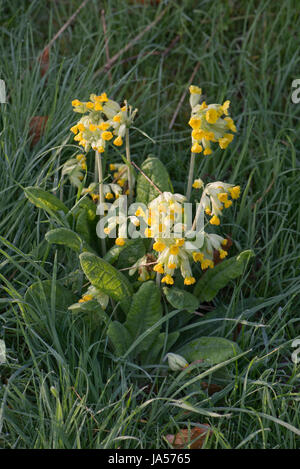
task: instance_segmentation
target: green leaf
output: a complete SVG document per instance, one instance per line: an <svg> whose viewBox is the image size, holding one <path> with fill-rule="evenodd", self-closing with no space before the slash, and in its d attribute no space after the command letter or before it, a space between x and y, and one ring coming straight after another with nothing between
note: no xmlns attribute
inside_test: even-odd
<svg viewBox="0 0 300 469"><path fill-rule="evenodd" d="M130 267L137 262L136 261L144 256L146 252L144 243L142 238L136 238L138 239L130 240L126 241L126 242L118 257L117 265L118 269Z"/></svg>
<svg viewBox="0 0 300 469"><path fill-rule="evenodd" d="M252 250L247 250L232 258L222 262L212 269L207 270L197 283L193 291L194 295L199 298L200 302L211 301L216 295L220 289L226 286L229 281L238 277L243 274L244 269L249 260L254 254Z"/></svg>
<svg viewBox="0 0 300 469"><path fill-rule="evenodd" d="M168 353L171 348L178 339L180 334L177 332L168 333L167 340L166 337L166 333L163 332L158 335L150 346L148 351L144 351L141 357L141 362L144 364L152 364L159 363L164 346L165 346L164 354ZM165 344L166 341L166 346Z"/></svg>
<svg viewBox="0 0 300 469"><path fill-rule="evenodd" d="M129 309L133 292L131 285L125 276L106 261L91 253L83 253L79 256L80 258L81 266L85 274L91 283L93 285L101 291L120 303L120 305L126 314Z"/></svg>
<svg viewBox="0 0 300 469"><path fill-rule="evenodd" d="M118 321L110 322L107 332L107 334L114 348L115 352L117 356L123 356L127 351L131 344L131 338L129 333L127 329Z"/></svg>
<svg viewBox="0 0 300 469"><path fill-rule="evenodd" d="M162 192L166 191L173 192L173 189L168 172L162 162L158 158L150 156L146 159L140 168ZM137 191L136 201L142 203L146 205L159 195L158 191L148 181L140 172L137 178L136 193Z"/></svg>
<svg viewBox="0 0 300 469"><path fill-rule="evenodd" d="M225 361L231 358L240 353L240 349L236 343L224 338L216 337L201 337L190 342L176 352L184 357L189 363L193 362L197 360L203 360L205 364L211 365L215 365Z"/></svg>
<svg viewBox="0 0 300 469"><path fill-rule="evenodd" d="M56 244L63 245L73 250L78 253L84 251L88 251L93 252L93 250L78 234L71 230L66 228L59 228L48 231L45 236L46 240L51 244Z"/></svg>
<svg viewBox="0 0 300 469"><path fill-rule="evenodd" d="M68 213L68 209L57 197L52 194L37 187L32 186L24 189L25 194L29 201L38 207L43 209L52 216L53 212L63 211L66 215Z"/></svg>
<svg viewBox="0 0 300 469"><path fill-rule="evenodd" d="M139 258L143 257L146 251L144 241L143 239L138 238L136 239L127 239L123 246L113 245L105 255L103 259L111 264L115 264L118 260L117 268L122 268L129 267L135 263Z"/></svg>
<svg viewBox="0 0 300 469"><path fill-rule="evenodd" d="M160 290L153 281L147 281L141 285L137 293L134 294L125 325L129 332L133 342L143 333L161 319L162 315L162 309L160 301ZM135 354L147 349L159 334L159 327L147 335L144 339L134 350Z"/></svg>
<svg viewBox="0 0 300 469"><path fill-rule="evenodd" d="M173 287L172 288L164 287L163 290L166 297L169 303L176 309L186 310L189 312L194 312L197 308L199 304L199 300L192 294L183 290Z"/></svg>

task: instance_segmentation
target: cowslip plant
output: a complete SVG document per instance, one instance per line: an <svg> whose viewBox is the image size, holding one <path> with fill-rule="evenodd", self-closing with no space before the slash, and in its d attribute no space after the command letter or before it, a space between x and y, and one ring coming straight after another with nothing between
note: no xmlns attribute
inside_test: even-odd
<svg viewBox="0 0 300 469"><path fill-rule="evenodd" d="M46 234L46 240L51 244L62 245L75 251L79 256L81 267L89 282L75 303L69 306L70 311L98 314L99 328L106 330L111 348L116 355L131 358L142 364L158 363L167 352L170 359L178 349L185 367L190 358L209 361L211 338L214 344L213 363L237 354L237 346L224 338L199 337L188 343L179 326L197 321L194 313L202 301L211 301L228 282L242 274L252 252L247 250L228 260L228 238L219 232L222 216L240 196L241 190L239 185L218 181L206 184L199 178L194 179L195 154L204 159L212 154L215 143L224 151L232 141L236 128L228 113L230 101L219 104L207 104L201 100L202 89L192 84L190 92L192 143L186 195L175 193L167 171L162 162L154 156L149 156L139 168L130 156L129 132L137 112L125 99L122 105L108 98L105 91L98 95L92 94L86 103L76 99L72 102L73 110L83 116L70 128L80 149L63 164L62 176L77 188L77 197L72 208L64 204L62 182L60 199L37 187L26 188L25 193L31 202L48 212L55 227ZM94 165L89 169L89 150L94 150ZM189 203L192 191L196 204ZM115 162L116 154L120 155L120 162ZM125 142L125 157L121 153Z"/></svg>

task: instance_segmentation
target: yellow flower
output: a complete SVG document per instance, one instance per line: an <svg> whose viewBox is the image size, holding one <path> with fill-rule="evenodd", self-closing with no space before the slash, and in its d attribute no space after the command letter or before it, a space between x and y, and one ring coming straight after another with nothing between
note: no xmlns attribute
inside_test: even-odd
<svg viewBox="0 0 300 469"><path fill-rule="evenodd" d="M125 243L125 239L123 238L118 237L117 239L116 237L115 244L119 246L123 246Z"/></svg>
<svg viewBox="0 0 300 469"><path fill-rule="evenodd" d="M229 208L232 204L232 201L230 200L226 200L224 203L225 208Z"/></svg>
<svg viewBox="0 0 300 469"><path fill-rule="evenodd" d="M77 302L82 303L92 300L93 298L92 296L87 294L88 295L85 295Z"/></svg>
<svg viewBox="0 0 300 469"><path fill-rule="evenodd" d="M102 105L98 102L96 102L94 106L95 111L102 111L103 109Z"/></svg>
<svg viewBox="0 0 300 469"><path fill-rule="evenodd" d="M170 253L173 255L177 255L179 251L179 247L175 245L171 245L173 246L170 246Z"/></svg>
<svg viewBox="0 0 300 469"><path fill-rule="evenodd" d="M163 242L159 241L156 241L153 245L153 249L158 252L162 252L166 247L166 246Z"/></svg>
<svg viewBox="0 0 300 469"><path fill-rule="evenodd" d="M230 194L233 200L234 199L238 199L240 195L240 186L236 186L234 187L229 189Z"/></svg>
<svg viewBox="0 0 300 469"><path fill-rule="evenodd" d="M207 122L211 124L215 124L219 117L218 112L214 109L209 109L206 113L205 115Z"/></svg>
<svg viewBox="0 0 300 469"><path fill-rule="evenodd" d="M80 105L81 103L78 99L74 99L76 100L73 100L71 104L72 104L73 107Z"/></svg>
<svg viewBox="0 0 300 469"><path fill-rule="evenodd" d="M224 259L228 254L228 252L224 250L220 249L219 251L220 259Z"/></svg>
<svg viewBox="0 0 300 469"><path fill-rule="evenodd" d="M106 141L108 141L112 139L113 138L113 134L109 131L105 131L101 134L101 138Z"/></svg>
<svg viewBox="0 0 300 469"><path fill-rule="evenodd" d="M161 263L159 263L155 265L153 269L156 272L162 274L164 273L163 264Z"/></svg>
<svg viewBox="0 0 300 469"><path fill-rule="evenodd" d="M196 189L201 189L203 186L203 181L201 179L198 179L194 180L192 187Z"/></svg>
<svg viewBox="0 0 300 469"><path fill-rule="evenodd" d="M214 215L210 220L210 224L215 225L220 225L220 220L218 216Z"/></svg>
<svg viewBox="0 0 300 469"><path fill-rule="evenodd" d="M210 147L206 147L203 153L205 155L209 155L213 152L212 151Z"/></svg>
<svg viewBox="0 0 300 469"><path fill-rule="evenodd" d="M228 194L224 192L225 193L219 193L218 196L217 196L220 202L224 203L226 202L228 198Z"/></svg>
<svg viewBox="0 0 300 469"><path fill-rule="evenodd" d="M184 245L185 241L185 239L183 238L178 238L180 239L176 239L176 245L180 247L182 247Z"/></svg>
<svg viewBox="0 0 300 469"><path fill-rule="evenodd" d="M81 123L78 123L77 126L79 131L81 132L85 130L85 126Z"/></svg>
<svg viewBox="0 0 300 469"><path fill-rule="evenodd" d="M195 85L191 85L189 88L190 93L193 94L200 94L201 96L202 92L202 89L199 87Z"/></svg>
<svg viewBox="0 0 300 469"><path fill-rule="evenodd" d="M225 134L223 138L221 138L218 140L220 148L222 149L226 149L229 144L233 140L234 136L231 134Z"/></svg>
<svg viewBox="0 0 300 469"><path fill-rule="evenodd" d="M196 281L194 277L186 277L184 280L184 284L187 285L191 285L195 283Z"/></svg>
<svg viewBox="0 0 300 469"><path fill-rule="evenodd" d="M119 136L113 141L114 145L118 146L122 146L123 142L122 138L120 137L122 136Z"/></svg>
<svg viewBox="0 0 300 469"><path fill-rule="evenodd" d="M194 153L201 153L203 149L201 145L200 146L197 142L195 143L194 143L191 149L191 152Z"/></svg>
<svg viewBox="0 0 300 469"><path fill-rule="evenodd" d="M120 123L121 119L121 116L120 115L116 115L113 117L113 121L119 123Z"/></svg>
<svg viewBox="0 0 300 469"><path fill-rule="evenodd" d="M102 153L105 151L104 147L102 146L98 147L97 148L97 152Z"/></svg>
<svg viewBox="0 0 300 469"><path fill-rule="evenodd" d="M201 129L194 129L192 132L192 137L196 140L200 140L205 137L205 132Z"/></svg>
<svg viewBox="0 0 300 469"><path fill-rule="evenodd" d="M141 207L138 207L138 208L135 213L135 216L140 216L145 217L145 213Z"/></svg>
<svg viewBox="0 0 300 469"><path fill-rule="evenodd" d="M74 126L70 128L70 131L74 133L76 135L78 131L78 129L77 125L74 125Z"/></svg>
<svg viewBox="0 0 300 469"><path fill-rule="evenodd" d="M110 229L107 227L105 228L104 229L104 233L108 235L110 233Z"/></svg>
<svg viewBox="0 0 300 469"><path fill-rule="evenodd" d="M92 133L93 132L97 130L97 126L93 124L90 124L89 129Z"/></svg>
<svg viewBox="0 0 300 469"><path fill-rule="evenodd" d="M201 263L201 269L204 270L208 268L208 267L213 269L214 265L213 261L208 259L204 259Z"/></svg>
<svg viewBox="0 0 300 469"><path fill-rule="evenodd" d="M86 103L86 107L91 110L94 109L94 103L90 101Z"/></svg>
<svg viewBox="0 0 300 469"><path fill-rule="evenodd" d="M117 167L113 164L110 164L109 167L110 171L114 171L116 168Z"/></svg>
<svg viewBox="0 0 300 469"><path fill-rule="evenodd" d="M224 120L226 121L227 125L227 126L231 131L236 132L237 130L235 125L233 119L229 117L225 117Z"/></svg>
<svg viewBox="0 0 300 469"><path fill-rule="evenodd" d="M112 193L111 192L107 192L109 193L106 193L105 198L108 200L112 199L114 197Z"/></svg>
<svg viewBox="0 0 300 469"><path fill-rule="evenodd" d="M177 265L174 263L169 263L168 265L168 269L169 269L173 270L177 268Z"/></svg>
<svg viewBox="0 0 300 469"><path fill-rule="evenodd" d="M95 97L95 101L98 102L107 102L108 100L107 94L104 92L100 95Z"/></svg>
<svg viewBox="0 0 300 469"><path fill-rule="evenodd" d="M197 252L193 252L192 254L194 262L202 262L204 260L204 256L203 253Z"/></svg>
<svg viewBox="0 0 300 469"><path fill-rule="evenodd" d="M106 131L110 126L110 124L106 122L102 122L102 123L98 125L98 128L101 130Z"/></svg>
<svg viewBox="0 0 300 469"><path fill-rule="evenodd" d="M174 283L174 281L171 275L167 274L169 275L166 275L166 276L162 278L161 282L164 283L171 285L175 284Z"/></svg>
<svg viewBox="0 0 300 469"><path fill-rule="evenodd" d="M191 129L197 130L195 129L200 129L201 123L201 118L196 116L193 116L189 121L189 125L193 128Z"/></svg>
<svg viewBox="0 0 300 469"><path fill-rule="evenodd" d="M148 238L152 237L152 233L151 229L147 228L146 228L144 233L147 238Z"/></svg>
<svg viewBox="0 0 300 469"><path fill-rule="evenodd" d="M222 110L225 115L228 115L228 110L230 105L230 101L228 100L226 100L221 107Z"/></svg>

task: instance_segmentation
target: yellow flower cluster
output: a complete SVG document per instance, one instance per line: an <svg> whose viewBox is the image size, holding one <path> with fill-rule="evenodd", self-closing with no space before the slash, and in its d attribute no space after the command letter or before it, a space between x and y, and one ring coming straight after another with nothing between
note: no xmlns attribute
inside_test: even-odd
<svg viewBox="0 0 300 469"><path fill-rule="evenodd" d="M194 241L189 241L186 236L186 225L182 222L183 212L183 203L185 199L183 195L164 192L150 203L146 212L140 206L135 213L136 218L142 217L148 226L145 231L145 236L153 238L153 249L157 254L157 262L153 270L158 273L163 275L161 282L170 285L174 284L174 276L176 269L180 269L185 285L192 285L196 281L192 273L191 263L199 263L203 270L214 267L213 256L214 250L218 250L221 259L227 255L227 251L223 249L227 242L227 240L218 235L212 234L208 234L203 231L195 237Z"/></svg>
<svg viewBox="0 0 300 469"><path fill-rule="evenodd" d="M110 171L114 171L113 175L113 179L114 183L118 185L120 188L120 193L122 190L124 194L127 195L129 194L128 181L128 166L125 164L111 164L110 163L109 168ZM133 173L132 176L132 181L133 187L135 183L135 179Z"/></svg>
<svg viewBox="0 0 300 469"><path fill-rule="evenodd" d="M109 296L105 294L92 285L90 285L87 291L78 301L79 304L85 303L92 300L96 300L101 306L105 310L107 306L109 301Z"/></svg>
<svg viewBox="0 0 300 469"><path fill-rule="evenodd" d="M233 121L233 119L228 116L228 112L230 101L224 101L223 105L217 104L213 104L207 105L204 100L200 105L199 103L202 91L199 87L192 85L190 88L190 102L192 109L191 117L188 124L192 127L192 153L200 153L203 151L203 155L209 155L212 153L211 142L218 142L221 149L225 149L233 141L234 135L230 132L236 132L236 127Z"/></svg>
<svg viewBox="0 0 300 469"><path fill-rule="evenodd" d="M105 92L100 95L91 94L89 102L82 102L77 99L73 100L72 104L74 112L85 115L70 129L74 134L74 140L82 146L86 152L91 148L99 153L103 153L107 142L112 141L115 146L119 147L123 145L123 139L127 128L132 124L137 110L133 110L127 103L122 107L116 102L108 98Z"/></svg>
<svg viewBox="0 0 300 469"><path fill-rule="evenodd" d="M211 225L220 225L220 217L224 208L229 208L232 204L234 200L239 198L240 194L240 186L236 186L219 181L207 184L204 189L202 195L200 202L200 207L207 215L211 217L209 221ZM195 180L193 186L194 187L198 188L199 180Z"/></svg>
<svg viewBox="0 0 300 469"><path fill-rule="evenodd" d="M109 184L103 184L103 190L104 198L108 201L112 200L113 198L118 199L122 191L122 188L117 184L111 183ZM98 202L99 198L99 185L95 183L91 183L88 187L82 190L82 194L89 194L92 199L94 202Z"/></svg>

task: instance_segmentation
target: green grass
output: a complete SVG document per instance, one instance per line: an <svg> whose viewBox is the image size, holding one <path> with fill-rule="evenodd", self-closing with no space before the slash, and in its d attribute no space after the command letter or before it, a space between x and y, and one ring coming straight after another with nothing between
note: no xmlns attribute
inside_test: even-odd
<svg viewBox="0 0 300 469"><path fill-rule="evenodd" d="M106 62L99 8L105 7L111 57L149 24L163 7L144 6L134 1L99 2L92 0L52 47L49 72L41 79L37 59L39 53L79 5L79 1L52 2L2 1L0 8L0 78L5 80L10 97L9 104L1 105L0 156L0 252L1 294L0 335L7 345L8 363L0 368L0 448L169 448L165 435L199 422L211 424L214 433L205 443L205 448L299 448L300 423L299 410L299 368L291 360L292 342L299 334L300 283L299 140L300 105L291 102L291 83L299 74L298 34L300 23L296 1L277 2L197 1L168 2L169 9L157 26L149 31L111 68L112 82L105 72L94 75ZM157 141L155 145L135 131L131 134L133 160L139 165L150 152L160 157L170 172L176 191L183 192L187 172L190 131L187 125L190 111L187 97L183 103L173 129L169 130L169 124L197 61L201 63L193 83L202 87L209 103L230 98L232 115L237 122L238 132L233 144L224 152L220 150L197 166L197 173L207 182L220 179L241 184L244 196L226 218L223 229L234 238L233 254L243 249L254 249L255 260L244 276L219 294L213 304L221 321L204 322L206 318L200 319L198 329L204 333L233 339L239 320L247 321L236 340L245 355L228 367L229 377L220 392L209 397L199 383L211 380L212 369L203 377L201 368L189 373L167 373L165 363L156 368L143 368L111 355L103 330L94 330L81 318L66 314L58 320L54 302L42 305L43 332L32 328L24 315L24 295L28 286L40 279L60 279L72 285L71 273L80 267L73 254L50 248L44 240L44 234L52 223L44 213L30 204L24 196L23 188L32 184L56 191L59 183L57 170L72 152L73 144L68 130L76 119L69 104L73 98L86 99L90 93L105 90L116 99L126 98L139 109L136 125ZM45 136L32 148L28 134L30 119L36 115L49 115ZM149 51L164 52L178 34L181 38L166 55L146 55ZM66 189L67 204L74 196L73 188ZM193 406L189 413L182 407L184 398ZM137 59L121 62L137 54ZM81 286L75 285L79 296Z"/></svg>

